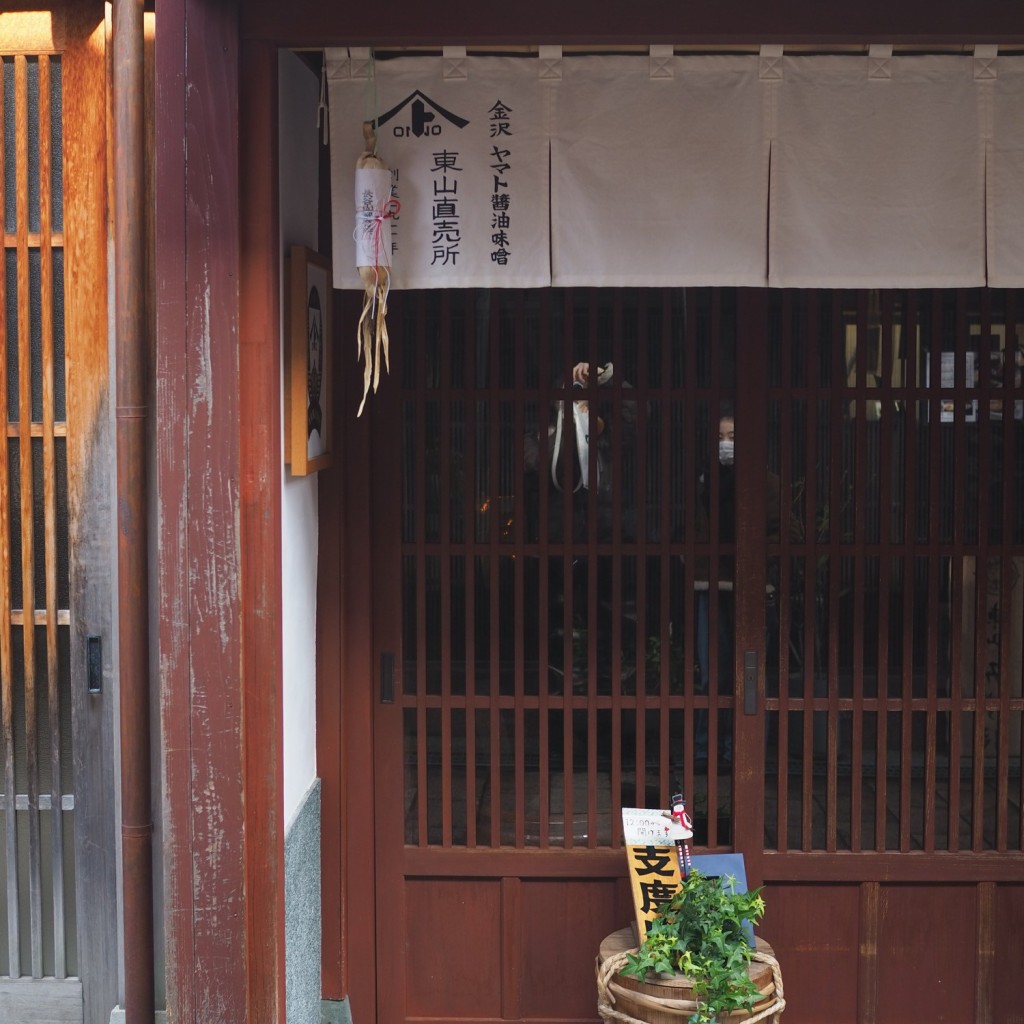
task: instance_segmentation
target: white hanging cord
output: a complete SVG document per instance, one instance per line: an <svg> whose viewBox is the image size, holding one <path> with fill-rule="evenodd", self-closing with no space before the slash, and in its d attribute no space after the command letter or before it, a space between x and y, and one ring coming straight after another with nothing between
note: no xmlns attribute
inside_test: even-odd
<svg viewBox="0 0 1024 1024"><path fill-rule="evenodd" d="M320 81L320 93L317 117L317 126L322 129L322 141L324 145L329 145L329 116L327 94L327 63L326 52L323 53Z"/></svg>
<svg viewBox="0 0 1024 1024"><path fill-rule="evenodd" d="M368 87L366 95L366 101L367 107L364 121L371 123L373 127L373 156L378 156L378 145L377 130L378 126L377 93L377 87L375 71L375 53L373 49L369 50L368 70Z"/></svg>

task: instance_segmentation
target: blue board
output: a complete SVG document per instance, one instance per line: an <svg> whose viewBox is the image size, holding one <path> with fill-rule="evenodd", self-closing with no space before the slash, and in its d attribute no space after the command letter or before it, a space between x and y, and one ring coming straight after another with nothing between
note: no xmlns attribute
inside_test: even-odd
<svg viewBox="0 0 1024 1024"><path fill-rule="evenodd" d="M745 871L744 859L741 853L692 855L691 865L703 875L710 877L718 877L725 886L727 877L735 879L733 890L737 892L748 892ZM755 945L753 929L749 922L743 921L743 930L751 947Z"/></svg>

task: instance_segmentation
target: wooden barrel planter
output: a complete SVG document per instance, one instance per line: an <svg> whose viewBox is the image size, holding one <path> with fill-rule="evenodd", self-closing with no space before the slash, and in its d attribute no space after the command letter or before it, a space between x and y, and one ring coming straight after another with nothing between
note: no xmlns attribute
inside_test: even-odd
<svg viewBox="0 0 1024 1024"><path fill-rule="evenodd" d="M621 974L620 969L626 964L626 954L636 951L633 927L626 927L606 937L601 943L597 960L598 1002L599 1013L604 1020L640 1024L683 1024L696 1012L696 1002L689 978L682 976L648 975L647 981ZM756 1021L777 1021L785 1006L781 975L771 947L765 940L757 936L755 951L748 971L760 994L758 1001L750 1011L736 1011L719 1017L719 1024L752 1024Z"/></svg>

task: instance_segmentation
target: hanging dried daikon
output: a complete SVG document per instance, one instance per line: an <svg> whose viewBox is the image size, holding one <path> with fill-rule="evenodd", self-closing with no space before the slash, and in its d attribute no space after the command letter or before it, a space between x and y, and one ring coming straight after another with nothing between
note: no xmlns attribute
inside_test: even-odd
<svg viewBox="0 0 1024 1024"><path fill-rule="evenodd" d="M372 124L366 121L363 125L364 149L357 162L355 176L355 205L356 225L354 233L357 268L365 291L363 307L357 330L357 358L364 359L364 387L362 400L357 415L361 414L371 387L375 393L380 381L381 361L389 371L389 342L386 322L387 302L390 285L391 221L398 213L399 203L392 195L392 173L376 152L376 137Z"/></svg>

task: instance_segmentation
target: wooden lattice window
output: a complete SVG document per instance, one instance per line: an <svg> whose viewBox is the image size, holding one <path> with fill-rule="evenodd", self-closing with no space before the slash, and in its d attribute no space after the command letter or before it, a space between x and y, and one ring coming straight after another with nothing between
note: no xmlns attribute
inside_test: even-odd
<svg viewBox="0 0 1024 1024"><path fill-rule="evenodd" d="M0 144L0 207L3 215L4 263L0 281L1 395L5 403L6 443L0 462L0 749L3 837L0 847L0 906L7 925L0 934L0 975L63 978L76 973L73 883L73 810L71 742L69 569L65 375L61 60L55 56L3 56L0 83L3 135Z"/></svg>
<svg viewBox="0 0 1024 1024"><path fill-rule="evenodd" d="M796 529L768 551L768 575L778 581L782 596L768 668L765 846L782 851L1015 852L1024 844L1021 755L1024 720L1024 331L1020 292L947 290L931 292L782 292L772 294L767 418L769 461L789 494Z"/></svg>
<svg viewBox="0 0 1024 1024"><path fill-rule="evenodd" d="M1021 761L1024 668L1024 341L1018 293L773 292L742 331L734 291L609 290L407 296L403 364L402 610L406 841L411 846L605 847L617 845L619 805L664 806L677 786L692 800L699 845L730 846L740 825L763 816L764 849L782 852L1020 851L1023 837ZM710 453L728 409L740 455L732 475ZM578 360L614 367L605 384L577 393L567 383ZM757 502L769 528L739 527L740 506ZM763 785L763 804L739 823L739 800ZM762 677L763 704L746 680L748 657ZM728 479L735 491L733 522L724 515ZM756 433L768 465L746 454ZM566 439L587 436L585 457Z"/></svg>

